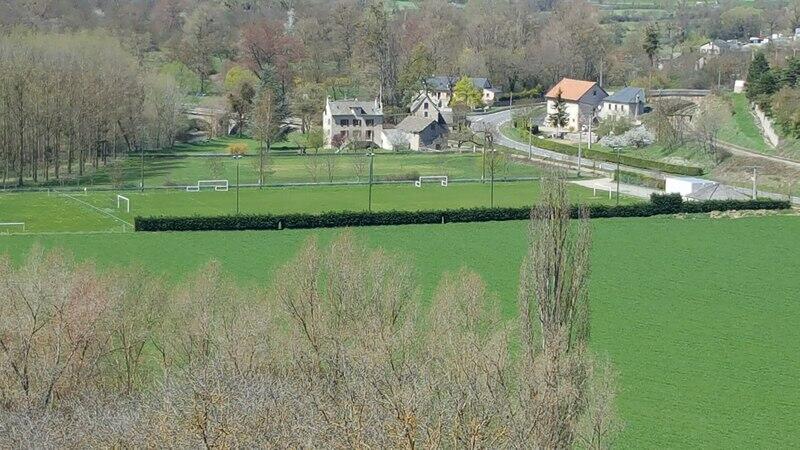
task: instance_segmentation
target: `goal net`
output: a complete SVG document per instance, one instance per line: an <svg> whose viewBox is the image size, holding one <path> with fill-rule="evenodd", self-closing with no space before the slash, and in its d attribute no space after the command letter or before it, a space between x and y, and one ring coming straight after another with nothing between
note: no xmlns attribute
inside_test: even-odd
<svg viewBox="0 0 800 450"><path fill-rule="evenodd" d="M130 202L129 198L126 197L121 195L117 195L117 209L120 209L123 204L127 213L131 212L130 211Z"/></svg>
<svg viewBox="0 0 800 450"><path fill-rule="evenodd" d="M198 192L205 188L212 188L216 191L229 191L229 184L228 180L199 180L195 186L187 186L185 191L192 192Z"/></svg>
<svg viewBox="0 0 800 450"><path fill-rule="evenodd" d="M421 176L418 180L414 182L416 187L421 187L424 182L429 181L436 181L440 182L441 186L446 187L448 186L448 176Z"/></svg>

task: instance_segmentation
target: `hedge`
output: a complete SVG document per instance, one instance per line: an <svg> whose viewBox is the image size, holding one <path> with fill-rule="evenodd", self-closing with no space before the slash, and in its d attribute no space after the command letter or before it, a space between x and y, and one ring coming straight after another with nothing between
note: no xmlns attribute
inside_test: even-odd
<svg viewBox="0 0 800 450"><path fill-rule="evenodd" d="M248 215L221 216L165 217L135 217L135 230L144 232L167 231L255 230L297 229L394 225L525 220L530 217L530 207L508 208L481 208L474 208L419 211L403 211L359 212L355 211L329 212L318 214ZM591 218L632 217L647 217L661 214L696 213L720 210L765 209L789 209L789 202L765 199L738 201L683 202L679 194L661 195L654 194L649 202L615 206L605 205L591 205L587 207ZM572 216L578 217L579 206L572 206Z"/></svg>
<svg viewBox="0 0 800 450"><path fill-rule="evenodd" d="M636 172L620 170L619 174L620 181L623 183L646 187L654 189L663 190L665 189L665 179L658 178ZM617 174L615 171L613 175L613 180L617 181Z"/></svg>
<svg viewBox="0 0 800 450"><path fill-rule="evenodd" d="M620 164L640 168L655 170L670 173L691 176L698 176L703 174L703 169L699 167L678 165L652 160L640 158L628 155L620 154L619 159ZM572 156L577 156L578 152L578 148L571 145L552 141L534 136L532 140L534 146ZM585 158L601 161L615 163L617 162L617 154L593 149L582 149L582 154Z"/></svg>
<svg viewBox="0 0 800 450"><path fill-rule="evenodd" d="M678 165L621 154L620 153L619 158L620 163L627 166L661 171L669 173L691 176L698 176L703 174L703 169L699 167ZM578 148L575 146L542 138L534 135L531 140L533 144L538 147L571 156L578 156ZM618 162L616 153L584 148L581 153L585 158L601 161L614 163ZM516 127L521 133L529 132L523 128Z"/></svg>

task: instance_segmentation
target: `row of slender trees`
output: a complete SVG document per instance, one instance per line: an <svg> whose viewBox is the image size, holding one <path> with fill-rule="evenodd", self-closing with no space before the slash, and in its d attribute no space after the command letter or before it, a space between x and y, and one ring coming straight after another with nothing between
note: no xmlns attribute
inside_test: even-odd
<svg viewBox="0 0 800 450"><path fill-rule="evenodd" d="M181 121L182 95L172 79L144 71L137 60L115 38L103 33L57 34L36 34L21 33L0 36L0 110L0 186L22 186L28 181L38 183L59 183L73 179L112 161L120 154L173 146Z"/></svg>

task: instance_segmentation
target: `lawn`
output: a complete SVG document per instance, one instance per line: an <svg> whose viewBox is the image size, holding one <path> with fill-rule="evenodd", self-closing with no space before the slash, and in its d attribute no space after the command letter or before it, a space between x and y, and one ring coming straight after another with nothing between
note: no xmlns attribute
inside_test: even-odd
<svg viewBox="0 0 800 450"><path fill-rule="evenodd" d="M41 193L14 193L0 194L0 222L26 222L26 230L31 233L77 231L118 231L129 230L135 216L166 215L211 215L234 214L236 210L236 190L232 189L226 192L205 191L192 193L179 190L157 190L120 192L130 200L131 213L116 209L118 192L111 191L64 195ZM239 206L241 213L260 213L317 212L344 210L368 210L369 187L365 185L352 186L298 187L253 189L240 189ZM411 182L403 184L378 184L373 186L372 199L372 210L415 210L489 206L491 199L490 183L451 183L447 188L433 182L416 189ZM535 203L539 192L538 181L495 183L494 201L496 206L525 206ZM611 203L607 194L598 192L596 199L592 190L570 184L570 196L574 203ZM20 231L19 227L4 230L0 225L0 231ZM627 203L635 200L623 197L622 201Z"/></svg>
<svg viewBox="0 0 800 450"><path fill-rule="evenodd" d="M173 154L145 154L143 175L145 187L194 185L200 180L227 179L233 184L237 178L237 163L239 167L239 179L242 184L258 184L261 160L257 154L249 154L237 162L226 155L225 150L230 143L240 142L257 149L257 142L247 139L224 138L201 144L179 146ZM362 153L356 154L350 153L336 154L328 153L300 155L295 151L271 153L265 160L265 184L359 181L367 180L369 171L369 158ZM403 154L381 153L375 155L373 163L374 177L378 179L413 179L423 175L445 175L455 179L480 179L483 172L483 158L480 152L461 153L407 153ZM115 165L103 167L81 179L79 185L92 188L124 185L129 188L138 188L142 175L142 159L134 154ZM496 178L514 178L539 176L542 172L541 167L509 159L500 164L496 172ZM68 181L68 185L75 186L77 181Z"/></svg>
<svg viewBox="0 0 800 450"><path fill-rule="evenodd" d="M591 291L592 303L592 346L601 356L610 358L620 373L618 408L627 425L617 445L623 448L789 448L800 442L800 378L800 357L796 351L800 342L798 287L795 268L800 247L800 218L789 216L731 220L700 218L681 220L666 218L594 220ZM0 253L8 252L18 260L35 244L66 248L80 259L95 260L100 267L139 265L177 280L212 259L219 260L226 271L244 282L267 283L275 274L276 267L290 258L311 235L327 243L339 230L285 230L281 232L234 232L18 236L0 236ZM519 269L525 246L525 222L486 223L359 228L352 231L371 246L380 246L414 262L424 297L429 296L443 273L467 267L481 273L502 303L504 313L510 317L515 308Z"/></svg>

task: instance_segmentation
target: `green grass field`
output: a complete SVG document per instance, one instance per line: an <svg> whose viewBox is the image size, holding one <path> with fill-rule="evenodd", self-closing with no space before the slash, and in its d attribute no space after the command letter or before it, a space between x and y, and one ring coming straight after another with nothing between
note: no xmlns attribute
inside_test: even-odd
<svg viewBox="0 0 800 450"><path fill-rule="evenodd" d="M800 429L795 424L800 418L800 358L797 352L800 339L797 269L797 256L800 251L800 218L789 216L744 219L666 218L593 220L594 235L592 277L592 346L600 355L609 357L620 373L618 408L627 425L618 443L622 448L790 448L800 442ZM14 236L0 236L0 253L9 253L19 260L35 243L67 249L82 260L94 260L101 267L121 267L137 264L177 280L214 258L221 262L224 269L245 282L269 283L277 266L291 257L310 235L327 243L339 230L286 230L279 232L236 232ZM443 273L466 267L478 271L501 300L504 312L510 316L515 307L519 268L526 241L524 222L489 223L360 228L352 231L371 246L380 246L414 262L424 295L430 294Z"/></svg>
<svg viewBox="0 0 800 450"><path fill-rule="evenodd" d="M237 162L225 154L225 147L232 142L242 142L255 147L255 141L246 139L240 140L230 138L212 141L203 144L179 146L174 153L160 155L146 154L144 164L144 184L148 187L194 185L199 180L227 179L233 184L237 176ZM361 154L344 153L340 154L301 155L292 152L274 152L265 159L264 184L358 181L368 178L369 158ZM374 178L379 179L411 179L426 175L446 175L454 179L479 179L483 172L483 160L482 153L448 153L377 154L374 158ZM116 165L101 167L96 171L83 177L78 184L76 179L64 183L69 186L79 185L91 188L117 186L138 187L142 176L142 160L136 156L129 156ZM496 178L514 178L539 176L542 172L541 167L506 158L496 169ZM249 154L238 162L240 183L245 184L257 184L260 172L260 157L256 154Z"/></svg>
<svg viewBox="0 0 800 450"><path fill-rule="evenodd" d="M211 215L234 214L236 210L236 191L232 189L226 192L203 191L191 193L180 190L159 190L118 192L114 191L63 194L31 193L12 193L0 194L0 223L13 222L26 222L26 232L36 233L49 232L90 232L130 230L134 216L169 215ZM240 190L239 207L241 213L259 213L318 212L368 209L369 189L367 185L345 186L267 188L262 189L250 188ZM447 188L433 182L416 189L411 182L403 184L379 184L373 186L372 210L415 210L489 206L491 198L490 183L451 183ZM525 206L535 204L539 191L538 181L495 183L495 206ZM596 199L592 190L570 185L571 201L578 203L607 203L612 201L606 193L598 193ZM117 193L130 198L131 213L117 208ZM0 227L0 232L20 232L20 227ZM622 196L621 201L627 203L635 200Z"/></svg>

